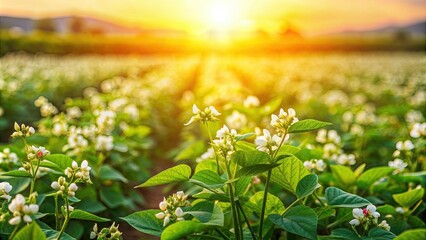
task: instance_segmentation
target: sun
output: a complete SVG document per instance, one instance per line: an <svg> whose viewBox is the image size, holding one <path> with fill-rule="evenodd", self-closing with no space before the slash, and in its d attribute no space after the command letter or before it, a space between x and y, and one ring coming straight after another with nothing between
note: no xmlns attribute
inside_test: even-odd
<svg viewBox="0 0 426 240"><path fill-rule="evenodd" d="M211 28L219 30L225 30L230 29L236 26L238 23L239 14L237 6L231 2L227 1L222 1L224 2L217 2L210 6L208 18L209 24Z"/></svg>

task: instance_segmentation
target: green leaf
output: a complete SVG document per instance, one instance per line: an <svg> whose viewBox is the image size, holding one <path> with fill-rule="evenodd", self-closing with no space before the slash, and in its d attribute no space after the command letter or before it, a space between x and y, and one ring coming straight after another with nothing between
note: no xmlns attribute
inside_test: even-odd
<svg viewBox="0 0 426 240"><path fill-rule="evenodd" d="M100 169L99 170L99 177L102 181L109 180L116 180L121 181L125 183L129 182L128 181L120 172L112 168L111 166L107 165L102 165Z"/></svg>
<svg viewBox="0 0 426 240"><path fill-rule="evenodd" d="M109 219L97 216L93 214L79 209L74 209L70 214L70 218L73 219L85 220L97 222L107 222L111 220Z"/></svg>
<svg viewBox="0 0 426 240"><path fill-rule="evenodd" d="M24 170L14 170L10 171L2 173L3 176L16 177L20 177L31 178L32 176L31 174Z"/></svg>
<svg viewBox="0 0 426 240"><path fill-rule="evenodd" d="M275 214L279 214L280 215L284 212L285 208L282 202L279 198L274 195L270 193L268 193L268 195L265 210L265 215ZM263 202L264 192L265 191L260 191L255 194L249 199L249 202L253 203L253 209L252 209L255 213L260 214L261 212Z"/></svg>
<svg viewBox="0 0 426 240"><path fill-rule="evenodd" d="M216 160L205 160L203 161L198 163L196 167L194 172L196 173L203 170L210 170L214 172L218 171L217 170Z"/></svg>
<svg viewBox="0 0 426 240"><path fill-rule="evenodd" d="M190 221L180 221L169 226L165 229L161 235L161 239L164 240L180 240L189 235L193 233L196 233L201 232L208 229L212 227L213 226L206 225L198 222Z"/></svg>
<svg viewBox="0 0 426 240"><path fill-rule="evenodd" d="M43 167L51 169L62 173L62 169L56 164L52 162L47 160L44 160L40 162L40 167Z"/></svg>
<svg viewBox="0 0 426 240"><path fill-rule="evenodd" d="M215 189L220 188L224 186L225 182L217 173L209 170L203 170L198 172L193 175L189 182L193 183L205 188L210 189Z"/></svg>
<svg viewBox="0 0 426 240"><path fill-rule="evenodd" d="M348 167L346 166L336 165L332 165L331 168L331 170L336 179L337 180L338 180L340 186L345 187L345 188L351 186L355 183L356 179L354 172Z"/></svg>
<svg viewBox="0 0 426 240"><path fill-rule="evenodd" d="M243 141L239 141L235 143L235 149L238 151L252 151L256 150L256 146L254 144L247 142Z"/></svg>
<svg viewBox="0 0 426 240"><path fill-rule="evenodd" d="M235 188L235 195L238 196L242 196L246 191L248 187L248 186L252 180L252 177L240 177L237 182Z"/></svg>
<svg viewBox="0 0 426 240"><path fill-rule="evenodd" d="M394 240L424 240L426 236L426 229L424 228L420 228L422 229L413 229L407 230L397 236Z"/></svg>
<svg viewBox="0 0 426 240"><path fill-rule="evenodd" d="M338 188L334 187L328 187L325 191L326 200L329 205L337 207L349 207L347 208L361 207L369 204L371 203L367 200L363 198L353 194L348 193Z"/></svg>
<svg viewBox="0 0 426 240"><path fill-rule="evenodd" d="M408 208L412 207L415 204L423 197L424 193L424 189L422 188L417 188L419 189L415 189L405 192L406 193L394 194L392 195L395 201L402 206Z"/></svg>
<svg viewBox="0 0 426 240"><path fill-rule="evenodd" d="M254 165L248 166L242 168L238 170L235 177L252 176L259 175L264 172L268 171L280 165L278 164L258 164Z"/></svg>
<svg viewBox="0 0 426 240"><path fill-rule="evenodd" d="M62 154L50 154L45 157L45 159L56 164L63 172L67 167L71 167L73 160L74 159L72 159L66 155Z"/></svg>
<svg viewBox="0 0 426 240"><path fill-rule="evenodd" d="M371 240L390 240L395 238L396 236L391 232L379 227L375 227L371 229L370 229L368 233L368 238L364 238L362 239Z"/></svg>
<svg viewBox="0 0 426 240"><path fill-rule="evenodd" d="M245 133L247 134L239 135L235 138L237 140L235 141L240 141L251 137L255 135L255 133Z"/></svg>
<svg viewBox="0 0 426 240"><path fill-rule="evenodd" d="M275 214L271 215L267 218L277 225L281 228L291 233L311 239L316 239L317 235L317 223L318 219L314 211L310 208L306 206L301 205L290 208L286 211L283 216Z"/></svg>
<svg viewBox="0 0 426 240"><path fill-rule="evenodd" d="M125 221L134 228L140 232L156 236L160 236L163 230L163 222L155 217L155 213L156 214L160 212L160 210L143 210L145 211L141 211L133 213L125 217L120 218Z"/></svg>
<svg viewBox="0 0 426 240"><path fill-rule="evenodd" d="M332 125L331 123L325 122L320 121L312 119L306 119L297 122L291 125L288 130L288 133L298 133L311 131L316 130L322 128L326 126Z"/></svg>
<svg viewBox="0 0 426 240"><path fill-rule="evenodd" d="M266 164L270 163L270 156L266 153L261 151L255 150L249 150L245 151L237 151L233 154L232 158L241 166L244 167L251 166L257 164L262 164L262 163Z"/></svg>
<svg viewBox="0 0 426 240"><path fill-rule="evenodd" d="M378 180L385 176L386 176L394 171L394 169L390 167L377 167L369 169L360 175L357 181L357 186L364 189L368 189L370 186Z"/></svg>
<svg viewBox="0 0 426 240"><path fill-rule="evenodd" d="M299 198L303 198L312 194L315 190L321 186L318 184L318 176L315 174L309 174L302 178L298 184L296 190L296 196Z"/></svg>
<svg viewBox="0 0 426 240"><path fill-rule="evenodd" d="M364 162L363 164L362 164L357 168L355 169L354 173L356 178L357 178L364 172L366 165Z"/></svg>
<svg viewBox="0 0 426 240"><path fill-rule="evenodd" d="M281 165L273 169L272 172L271 180L277 184L290 192L295 193L298 184L301 179L305 176L309 174L308 170L306 169L301 161L295 157L292 156L283 160Z"/></svg>
<svg viewBox="0 0 426 240"><path fill-rule="evenodd" d="M26 240L31 239L44 240L47 238L46 237L41 229L37 224L38 223L34 222L28 225L27 225L20 230L19 230L13 239L14 240Z"/></svg>
<svg viewBox="0 0 426 240"><path fill-rule="evenodd" d="M210 192L202 192L192 195L193 198L204 199L212 201L214 201L218 200L222 202L228 202L230 201L228 195L224 194L218 194Z"/></svg>
<svg viewBox="0 0 426 240"><path fill-rule="evenodd" d="M189 214L193 216L201 222L207 225L211 225L218 226L222 227L224 224L224 215L222 210L218 205L213 202L209 201L203 201L197 203L193 206L191 208L189 211L185 212L185 214Z"/></svg>
<svg viewBox="0 0 426 240"><path fill-rule="evenodd" d="M137 186L136 187L136 188L141 187L147 187L160 185L170 183L184 181L189 180L191 173L191 169L188 165L184 164L182 164L165 170L157 174L149 179L145 182Z"/></svg>

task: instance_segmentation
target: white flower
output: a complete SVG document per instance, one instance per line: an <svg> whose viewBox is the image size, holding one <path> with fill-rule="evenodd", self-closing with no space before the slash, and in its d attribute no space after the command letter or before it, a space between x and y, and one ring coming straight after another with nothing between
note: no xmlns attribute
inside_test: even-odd
<svg viewBox="0 0 426 240"><path fill-rule="evenodd" d="M215 157L215 153L213 148L211 147L209 148L208 148L207 152L204 153L198 158L196 160L197 163L201 162L205 160L212 159Z"/></svg>
<svg viewBox="0 0 426 240"><path fill-rule="evenodd" d="M16 216L14 217L9 220L9 224L12 225L17 225L21 223L21 216Z"/></svg>
<svg viewBox="0 0 426 240"><path fill-rule="evenodd" d="M360 221L357 219L353 219L348 223L354 226L356 226L360 225Z"/></svg>
<svg viewBox="0 0 426 240"><path fill-rule="evenodd" d="M390 225L386 222L388 221L384 220L377 226L383 228L388 231L390 230Z"/></svg>
<svg viewBox="0 0 426 240"><path fill-rule="evenodd" d="M165 198L164 199L163 201L159 203L159 207L162 211L166 211L167 209L167 202Z"/></svg>
<svg viewBox="0 0 426 240"><path fill-rule="evenodd" d="M396 146L397 150L402 151L409 151L413 149L414 149L414 144L409 140L405 140L404 142L400 141L397 142Z"/></svg>
<svg viewBox="0 0 426 240"><path fill-rule="evenodd" d="M410 136L414 138L418 138L424 136L426 136L426 122L422 123L415 123L412 128L410 132Z"/></svg>
<svg viewBox="0 0 426 240"><path fill-rule="evenodd" d="M12 189L12 184L11 186L9 182L1 182L0 185L0 199L2 198L8 200L6 201L10 201L11 197L9 194Z"/></svg>
<svg viewBox="0 0 426 240"><path fill-rule="evenodd" d="M226 118L226 122L228 126L234 129L240 129L244 128L247 124L247 119L245 115L237 111L233 111L231 115L230 115Z"/></svg>
<svg viewBox="0 0 426 240"><path fill-rule="evenodd" d="M95 149L98 151L108 151L112 150L114 146L113 143L113 138L112 136L98 135L96 139Z"/></svg>
<svg viewBox="0 0 426 240"><path fill-rule="evenodd" d="M205 124L210 121L218 121L217 116L222 115L212 106L210 106L204 109L204 111L201 111L194 103L192 110L193 114L195 114L195 116L192 116L189 122L184 125L188 125L194 122L196 122L200 121L204 124Z"/></svg>
<svg viewBox="0 0 426 240"><path fill-rule="evenodd" d="M356 162L355 155L351 154L342 154L337 157L337 163L341 165L354 165Z"/></svg>
<svg viewBox="0 0 426 240"><path fill-rule="evenodd" d="M155 214L156 218L161 220L165 218L164 217L167 215L163 212L158 212L160 213Z"/></svg>
<svg viewBox="0 0 426 240"><path fill-rule="evenodd" d="M175 214L177 217L183 217L184 215L184 214L183 210L179 207L177 209L176 207Z"/></svg>
<svg viewBox="0 0 426 240"><path fill-rule="evenodd" d="M164 227L170 223L170 218L171 217L167 216L164 218L163 227Z"/></svg>
<svg viewBox="0 0 426 240"><path fill-rule="evenodd" d="M19 160L17 154L12 152L11 152L9 148L5 148L4 150L3 148L3 152L0 152L0 163L13 164L18 163Z"/></svg>
<svg viewBox="0 0 426 240"><path fill-rule="evenodd" d="M55 182L52 182L51 187L56 190L59 190L61 186L57 181L53 181Z"/></svg>
<svg viewBox="0 0 426 240"><path fill-rule="evenodd" d="M248 108L257 107L261 104L260 103L259 99L255 96L249 95L251 96L249 96L245 99L243 104L244 106L244 107Z"/></svg>
<svg viewBox="0 0 426 240"><path fill-rule="evenodd" d="M21 223L22 219L23 220L28 223L33 221L32 220L31 215L32 215L36 214L39 210L39 206L37 204L33 204L25 205L25 199L21 194L17 194L13 200L11 202L8 207L8 208L14 217L13 218L9 220L9 224L13 225L17 225Z"/></svg>
<svg viewBox="0 0 426 240"><path fill-rule="evenodd" d="M279 146L282 141L282 138L275 134L272 137L270 133L267 129L265 129L263 130L263 134L262 136L258 136L255 140L255 144L257 145L256 149L260 150L258 151L263 151L268 153L271 154L278 149ZM288 134L286 138L285 140L289 139L288 138Z"/></svg>
<svg viewBox="0 0 426 240"><path fill-rule="evenodd" d="M396 209L395 207L395 211L400 214L402 214L406 211L401 207L397 207Z"/></svg>
<svg viewBox="0 0 426 240"><path fill-rule="evenodd" d="M326 166L325 162L321 159L313 159L309 161L305 161L304 164L305 168L306 168L311 171L314 169L318 170L319 171L324 171Z"/></svg>
<svg viewBox="0 0 426 240"><path fill-rule="evenodd" d="M409 165L402 160L398 158L395 158L397 159L393 159L395 160L393 161L388 162L388 166L394 168L396 168L394 172L396 174L404 171L404 169Z"/></svg>
<svg viewBox="0 0 426 240"><path fill-rule="evenodd" d="M281 108L278 116L274 114L271 115L271 123L270 121L271 126L275 127L276 131L280 134L287 133L287 129L293 124L298 121L298 118L294 117L296 116L296 112L293 108L289 108L287 113Z"/></svg>

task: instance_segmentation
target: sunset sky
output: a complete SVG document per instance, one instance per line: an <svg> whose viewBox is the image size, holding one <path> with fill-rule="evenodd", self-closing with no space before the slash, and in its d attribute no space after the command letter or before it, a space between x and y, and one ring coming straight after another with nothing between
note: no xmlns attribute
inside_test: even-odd
<svg viewBox="0 0 426 240"><path fill-rule="evenodd" d="M426 0L362 0L350 1L328 0L196 0L0 0L0 14L38 18L49 16L60 16L74 14L84 16L91 16L132 26L151 28L170 28L184 30L193 33L205 31L212 28L254 30L260 28L269 31L276 31L284 24L289 23L306 34L314 34L351 29L364 29L389 24L403 24L426 19Z"/></svg>

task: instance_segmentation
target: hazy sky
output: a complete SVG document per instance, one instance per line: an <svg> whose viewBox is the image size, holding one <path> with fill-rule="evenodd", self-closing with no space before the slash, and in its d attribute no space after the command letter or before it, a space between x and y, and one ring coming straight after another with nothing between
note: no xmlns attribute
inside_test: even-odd
<svg viewBox="0 0 426 240"><path fill-rule="evenodd" d="M273 31L279 28L284 23L289 22L305 33L312 34L347 29L353 29L370 28L386 24L402 24L426 19L426 0L353 0L349 1L339 0L208 0L0 0L0 14L33 17L57 16L75 14L113 20L129 25L143 27L158 27L184 29L191 32L204 31L212 27L256 29L260 28Z"/></svg>

